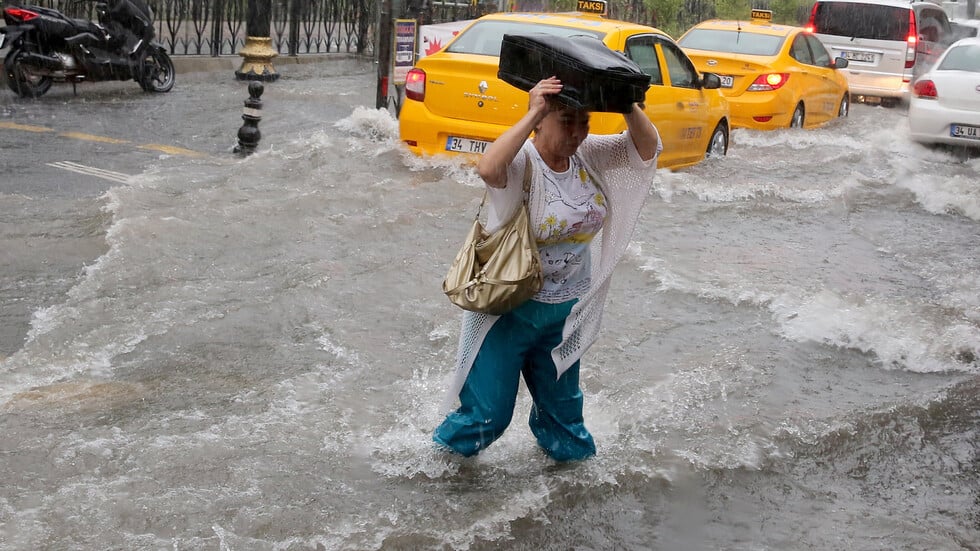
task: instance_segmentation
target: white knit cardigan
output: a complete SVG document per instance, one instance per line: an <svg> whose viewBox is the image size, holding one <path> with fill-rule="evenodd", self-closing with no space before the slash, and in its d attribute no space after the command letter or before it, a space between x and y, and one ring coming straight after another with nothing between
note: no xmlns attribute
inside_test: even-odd
<svg viewBox="0 0 980 551"><path fill-rule="evenodd" d="M652 183L662 145L658 146L657 154L649 161L642 160L628 132L614 135L588 135L575 154L585 166L589 174L598 180L607 201L607 214L601 231L591 243L592 262L591 287L572 309L563 329L563 341L551 351L559 377L584 354L597 338L611 275L627 248L637 220ZM442 408L447 411L453 410L460 391L485 337L499 316L463 311L454 371L449 376L449 388ZM487 224L488 231L492 231L510 218L522 202L522 180L512 175L522 175L525 156L519 153L505 189L491 195ZM540 171L533 171L531 195L542 185ZM521 150L535 147L529 139Z"/></svg>

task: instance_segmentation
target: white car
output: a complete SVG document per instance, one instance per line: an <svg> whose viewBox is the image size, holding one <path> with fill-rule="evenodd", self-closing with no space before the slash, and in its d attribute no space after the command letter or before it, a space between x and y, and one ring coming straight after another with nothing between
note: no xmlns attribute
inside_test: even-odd
<svg viewBox="0 0 980 551"><path fill-rule="evenodd" d="M897 0L815 0L806 29L816 36L830 53L832 59L842 56L850 62L844 74L847 79L852 100L879 102L887 107L908 101L910 94L909 83L931 67L947 46L955 40L951 24L941 5L935 1Z"/></svg>
<svg viewBox="0 0 980 551"><path fill-rule="evenodd" d="M963 145L980 149L980 37L960 39L949 47L933 68L914 81L912 88L912 95L908 111L908 118L911 138L919 143Z"/></svg>

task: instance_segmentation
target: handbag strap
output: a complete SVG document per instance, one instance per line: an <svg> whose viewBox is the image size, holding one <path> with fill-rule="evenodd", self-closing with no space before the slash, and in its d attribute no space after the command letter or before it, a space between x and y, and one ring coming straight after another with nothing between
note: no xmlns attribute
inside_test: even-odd
<svg viewBox="0 0 980 551"><path fill-rule="evenodd" d="M532 178L532 173L531 158L527 151L522 149L525 159L525 168L523 180L523 204L526 209L529 200L529 196ZM485 190L476 214L475 220L478 220L483 207L488 196L488 186L484 185Z"/></svg>

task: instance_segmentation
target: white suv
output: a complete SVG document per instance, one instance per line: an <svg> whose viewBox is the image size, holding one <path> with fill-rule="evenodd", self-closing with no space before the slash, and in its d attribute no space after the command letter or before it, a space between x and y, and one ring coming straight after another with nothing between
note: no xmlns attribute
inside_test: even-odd
<svg viewBox="0 0 980 551"><path fill-rule="evenodd" d="M843 57L849 60L848 68L843 73L848 80L852 97L858 100L880 100L883 106L891 106L908 100L910 85L915 78L929 69L952 41L954 36L948 17L940 5L927 1L891 0L817 0L813 7L807 29L814 33L830 52L832 58Z"/></svg>

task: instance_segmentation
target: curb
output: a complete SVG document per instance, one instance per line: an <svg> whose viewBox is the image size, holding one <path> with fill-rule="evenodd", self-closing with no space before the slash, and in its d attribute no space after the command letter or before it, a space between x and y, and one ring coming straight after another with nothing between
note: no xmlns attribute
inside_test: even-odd
<svg viewBox="0 0 980 551"><path fill-rule="evenodd" d="M214 57L209 55L170 55L177 74L212 72L216 73L225 72L232 73L241 68L244 58L237 54ZM300 65L347 59L363 59L364 55L336 52L338 53L326 53L276 56L271 61L273 66L294 65ZM4 71L0 71L0 85L6 85L6 75Z"/></svg>
<svg viewBox="0 0 980 551"><path fill-rule="evenodd" d="M177 74L204 72L233 72L241 68L244 58L236 54L215 57L208 55L170 55ZM359 59L365 56L351 53L321 53L319 54L283 55L272 58L271 62L273 66L282 65L299 65L346 59Z"/></svg>

